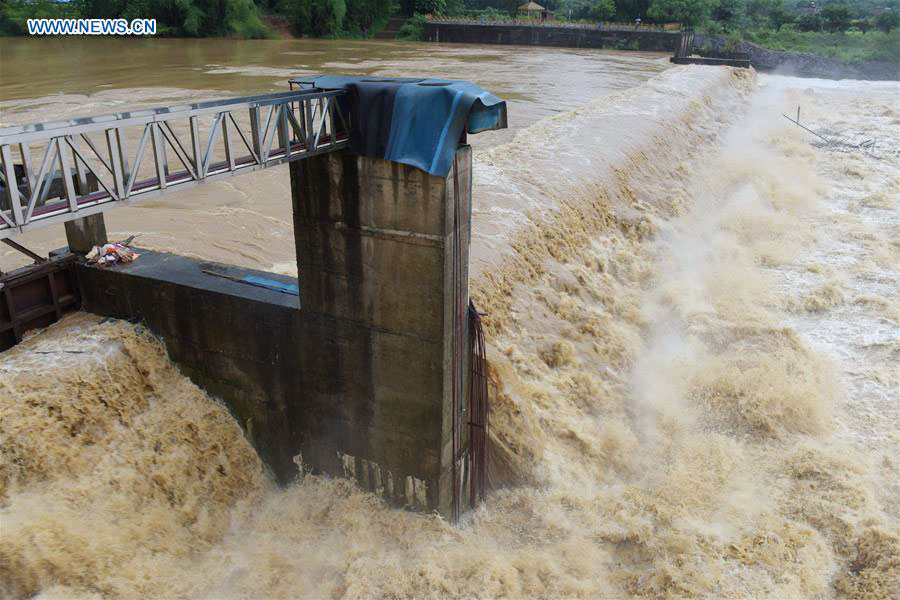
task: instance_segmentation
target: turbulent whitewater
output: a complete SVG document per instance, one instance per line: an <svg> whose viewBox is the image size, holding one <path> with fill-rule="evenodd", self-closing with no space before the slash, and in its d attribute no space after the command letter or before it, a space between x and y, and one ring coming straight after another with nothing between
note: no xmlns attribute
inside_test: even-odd
<svg viewBox="0 0 900 600"><path fill-rule="evenodd" d="M9 597L359 598L382 597L542 598L701 597L893 597L900 588L900 378L900 152L900 115L896 85L757 77L750 71L682 67L520 131L513 142L476 152L472 294L486 316L492 388L493 495L455 527L434 516L392 510L348 481L307 476L284 490L274 486L228 411L180 374L156 339L133 325L78 314L0 355L0 588ZM816 138L780 117L802 105L806 125L850 140L840 148L816 148Z"/></svg>

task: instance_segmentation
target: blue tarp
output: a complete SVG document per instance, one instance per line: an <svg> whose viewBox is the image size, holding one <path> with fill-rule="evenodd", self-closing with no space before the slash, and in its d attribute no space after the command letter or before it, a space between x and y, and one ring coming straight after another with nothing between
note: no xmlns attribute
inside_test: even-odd
<svg viewBox="0 0 900 600"><path fill-rule="evenodd" d="M507 127L506 102L470 82L436 79L395 79L354 76L320 76L314 78L293 80L302 86L328 90L344 89L348 93L341 99L342 107L351 118L351 149L358 154L381 158L413 166L434 175L445 176L449 173L457 146L464 130L472 134L487 130L499 129Z"/></svg>

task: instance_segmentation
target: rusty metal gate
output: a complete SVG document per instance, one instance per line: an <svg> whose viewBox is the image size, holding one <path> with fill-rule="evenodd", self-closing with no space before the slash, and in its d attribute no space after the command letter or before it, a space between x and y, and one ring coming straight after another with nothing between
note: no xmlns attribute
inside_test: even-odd
<svg viewBox="0 0 900 600"><path fill-rule="evenodd" d="M59 320L65 313L80 308L80 298L74 272L75 257L70 254L50 258L29 266L0 275L0 353L20 342L25 332L31 329L45 327Z"/></svg>

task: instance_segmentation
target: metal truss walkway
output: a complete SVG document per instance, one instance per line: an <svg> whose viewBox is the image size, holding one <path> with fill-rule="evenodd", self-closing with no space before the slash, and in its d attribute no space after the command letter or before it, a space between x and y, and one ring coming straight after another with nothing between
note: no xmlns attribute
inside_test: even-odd
<svg viewBox="0 0 900 600"><path fill-rule="evenodd" d="M0 128L0 240L47 225L69 221L192 186L266 168L345 147L348 143L349 124L336 99L344 92L311 89L252 96L47 123Z"/></svg>

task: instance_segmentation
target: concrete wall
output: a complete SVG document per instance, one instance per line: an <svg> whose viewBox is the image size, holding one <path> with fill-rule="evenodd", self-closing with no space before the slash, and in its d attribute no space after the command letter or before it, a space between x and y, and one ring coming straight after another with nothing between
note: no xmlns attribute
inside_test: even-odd
<svg viewBox="0 0 900 600"><path fill-rule="evenodd" d="M85 311L141 321L164 339L171 357L196 383L226 403L276 477L284 483L296 475L295 455L316 472L350 476L396 505L450 514L452 493L452 309L455 187L459 190L462 220L462 264L467 266L471 188L471 149L465 146L457 152L458 176L442 178L387 161L339 153L313 157L290 164L301 298L235 281L250 273L289 283L295 279L159 253L146 253L134 264L108 269L84 266L78 271Z"/></svg>
<svg viewBox="0 0 900 600"><path fill-rule="evenodd" d="M430 23L425 23L425 39L431 42L565 47L674 52L679 43L681 33L659 31L605 30L565 27L514 25L482 25L471 23ZM786 75L840 79L889 80L900 80L900 64L882 61L862 61L851 65L811 54L770 50L742 40L733 51L749 54L752 66L757 70L774 71ZM719 57L728 45L728 41L724 36L696 33L694 40L694 50L705 56Z"/></svg>
<svg viewBox="0 0 900 600"><path fill-rule="evenodd" d="M632 31L628 30L614 31L582 28L515 25L493 25L434 23L425 23L425 40L433 42L546 46L588 48L618 49L673 52L680 41L680 34L673 32L651 31Z"/></svg>
<svg viewBox="0 0 900 600"><path fill-rule="evenodd" d="M319 156L290 164L298 267L301 278L301 303L313 333L299 340L303 355L316 362L316 385L306 391L311 401L324 405L354 404L353 414L323 412L319 430L353 431L357 444L341 458L367 471L399 469L425 483L429 505L449 514L451 495L452 350L453 328L453 253L457 242L454 231L454 174L442 179L400 164L339 153ZM464 146L457 153L462 239L463 286L466 300L471 179L471 148ZM325 456L316 456L316 463L330 459Z"/></svg>
<svg viewBox="0 0 900 600"><path fill-rule="evenodd" d="M112 269L80 265L77 274L84 310L97 314L141 322L164 340L171 359L196 383L212 395L221 398L244 429L263 460L282 483L291 480L298 472L291 458L300 450L307 418L302 395L303 377L295 364L303 362L293 341L305 332L297 297L207 274L206 269L234 278L255 274L290 283L292 278L210 263L164 253L142 251L139 261Z"/></svg>

